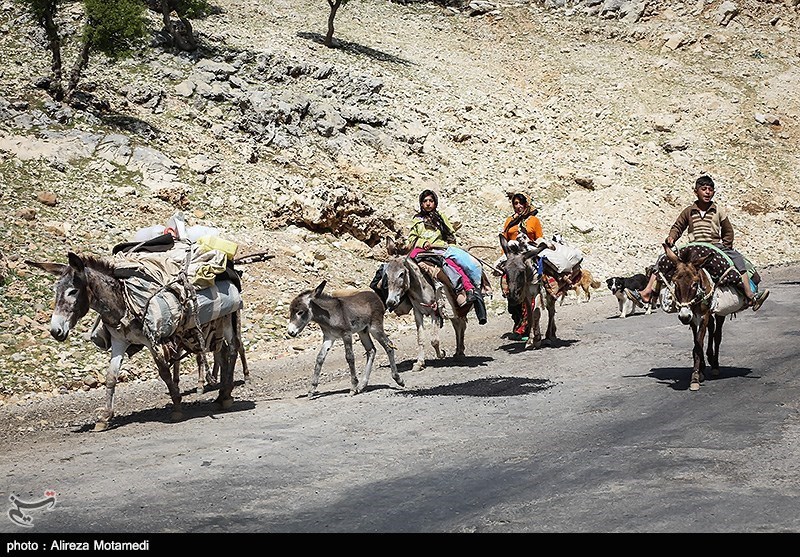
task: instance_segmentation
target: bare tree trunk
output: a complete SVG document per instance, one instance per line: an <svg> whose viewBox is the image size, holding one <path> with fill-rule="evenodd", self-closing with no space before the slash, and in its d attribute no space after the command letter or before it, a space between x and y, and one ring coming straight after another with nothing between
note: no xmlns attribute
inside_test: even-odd
<svg viewBox="0 0 800 557"><path fill-rule="evenodd" d="M62 80L63 65L61 55L61 43L58 31L58 27L54 20L54 11L47 10L41 17L40 22L44 29L48 38L48 47L51 52L52 58L51 70L52 72L52 81L48 89L51 95L55 100L60 101L63 99L64 95ZM55 2L52 6L55 11Z"/></svg>
<svg viewBox="0 0 800 557"><path fill-rule="evenodd" d="M324 45L330 48L333 48L334 21L336 14L340 6L341 6L342 0L327 0L330 7L330 13L328 19L328 30L324 41Z"/></svg>
<svg viewBox="0 0 800 557"><path fill-rule="evenodd" d="M194 37L193 28L189 19L178 13L178 16L184 27L185 37L182 37L185 39L190 50L196 50L197 46L197 43Z"/></svg>
<svg viewBox="0 0 800 557"><path fill-rule="evenodd" d="M169 0L161 0L161 7L162 19L165 30L172 38L174 45L184 51L190 51L195 50L197 46L192 33L192 27L187 19L178 14L178 16L188 32L188 38L184 37L181 33L177 31L171 20L171 12L173 11L172 2Z"/></svg>
<svg viewBox="0 0 800 557"><path fill-rule="evenodd" d="M91 40L87 40L83 45L81 49L80 55L75 64L72 70L65 95L65 102L70 103L79 83L83 71L88 65L89 57L91 49Z"/></svg>

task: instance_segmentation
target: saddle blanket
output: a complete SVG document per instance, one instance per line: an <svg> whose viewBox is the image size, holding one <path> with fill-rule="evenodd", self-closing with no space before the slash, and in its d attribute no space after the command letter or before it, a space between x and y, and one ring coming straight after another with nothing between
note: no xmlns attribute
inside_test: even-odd
<svg viewBox="0 0 800 557"><path fill-rule="evenodd" d="M742 288L742 282L740 273L736 271L733 262L720 248L712 244L700 242L696 242L685 245L677 250L677 254L682 259L688 250L691 259L709 256L703 266L718 287L731 286ZM666 280L671 281L676 267L663 253L659 258L657 264L658 269ZM757 287L759 280L758 273L750 261L744 258L745 265L752 282L751 286ZM731 267L735 269L729 271ZM757 288L753 288L754 293Z"/></svg>

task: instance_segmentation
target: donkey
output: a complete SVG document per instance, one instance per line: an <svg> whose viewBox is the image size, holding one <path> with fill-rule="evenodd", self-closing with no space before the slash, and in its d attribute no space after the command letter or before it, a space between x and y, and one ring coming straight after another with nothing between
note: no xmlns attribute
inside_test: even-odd
<svg viewBox="0 0 800 557"><path fill-rule="evenodd" d="M309 399L316 397L320 374L323 364L332 345L336 339L341 339L345 348L345 356L351 375L351 396L362 392L366 389L373 366L377 351L372 340L373 335L385 350L389 360L392 378L400 387L404 387L404 382L397 369L395 358L394 347L384 330L384 314L385 310L382 300L373 290L359 290L336 292L330 295L323 293L327 281L323 281L314 289L306 290L297 295L290 305L290 314L287 332L292 337L297 337L311 320L319 325L323 333L323 342L317 355L308 395ZM357 333L366 351L367 360L365 370L360 380L356 373L352 339L353 333Z"/></svg>
<svg viewBox="0 0 800 557"><path fill-rule="evenodd" d="M416 328L418 352L412 371L421 371L426 366L425 349L423 338L426 318L430 320L431 338L430 342L439 360L447 355L440 345L439 330L442 325L442 314L448 315L455 333L455 358L465 357L465 334L467 326L467 315L471 308L471 302L460 308L448 288L443 288L445 299L437 298L437 293L417 263L406 255L391 239L387 239L387 251L390 257L384 271L387 277L388 291L386 306L389 311L395 310L406 295L412 306ZM449 304L449 313L439 306L443 303Z"/></svg>
<svg viewBox="0 0 800 557"><path fill-rule="evenodd" d="M176 333L175 346L164 344L153 345L144 332L142 323L138 317L131 318L124 296L124 286L122 280L114 276L115 265L112 261L88 255L83 256L68 252L68 265L57 263L25 261L30 265L60 277L55 285L55 307L51 318L50 333L58 342L63 342L77 323L91 309L97 312L110 335L111 359L106 374L106 390L105 407L100 413L94 429L98 431L106 429L114 415L113 402L116 386L124 355L133 353L142 346L147 347L156 363L160 376L166 385L173 403L171 418L176 421L182 418L181 395L178 384L177 363L182 354L212 352L220 367L221 378L218 397L214 401L224 409L232 406L233 374L241 343L239 332L239 312L234 312L201 325L203 346L198 346L194 338Z"/></svg>
<svg viewBox="0 0 800 557"><path fill-rule="evenodd" d="M542 251L549 246L545 242L527 247L516 242L509 242L501 233L499 237L501 246L506 257L505 272L507 276L508 296L511 301L522 306L527 310L528 320L525 334L528 338L525 348L541 348L543 341L540 327L541 311L536 299L540 300L548 312L548 323L546 331L545 340L549 342L556 340L555 305L556 300L548 290L542 286L536 266L536 259Z"/></svg>
<svg viewBox="0 0 800 557"><path fill-rule="evenodd" d="M435 289L427 280L422 271L415 261L405 256L396 256L388 261L385 268L389 293L385 304L389 311L395 310L404 295L408 297L412 306L416 329L418 352L412 371L421 371L426 365L424 340L425 320L429 320L431 335L430 343L439 359L446 357L445 351L441 348L439 334L442 318L439 313ZM467 325L466 311L461 310L450 319L455 333L456 341L455 356L459 358L465 356L465 333ZM457 304L450 304L457 308Z"/></svg>
<svg viewBox="0 0 800 557"><path fill-rule="evenodd" d="M706 366L703 350L706 334L708 334L708 341L706 353L711 370L711 374L715 377L719 375L719 351L722 335L722 330L726 315L714 314L711 309L711 301L715 286L710 275L703 267L711 255L697 256L690 248L682 248L680 256L665 242L664 247L667 258L676 266L671 283L666 283L678 312L678 319L685 325L690 325L693 336L693 367L689 390L698 391L703 380Z"/></svg>

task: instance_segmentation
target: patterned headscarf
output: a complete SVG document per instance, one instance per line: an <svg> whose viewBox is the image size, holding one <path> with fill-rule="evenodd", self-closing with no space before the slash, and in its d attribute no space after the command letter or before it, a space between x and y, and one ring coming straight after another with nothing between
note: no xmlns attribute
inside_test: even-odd
<svg viewBox="0 0 800 557"><path fill-rule="evenodd" d="M513 206L514 201L519 201L525 206L524 210L520 213L514 216L506 227L505 232L514 227L527 220L528 217L538 215L538 209L531 209L527 197L522 193L517 192L510 197Z"/></svg>

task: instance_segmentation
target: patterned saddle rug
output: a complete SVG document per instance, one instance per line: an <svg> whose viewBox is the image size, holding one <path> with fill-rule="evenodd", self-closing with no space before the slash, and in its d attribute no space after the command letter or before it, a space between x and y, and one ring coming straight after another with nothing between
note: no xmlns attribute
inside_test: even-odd
<svg viewBox="0 0 800 557"><path fill-rule="evenodd" d="M741 276L730 257L720 248L712 244L699 242L695 242L686 245L678 249L677 254L682 260L688 251L690 261L695 258L709 256L703 267L709 274L718 287L731 286L742 288ZM659 271L667 281L671 281L675 271L675 265L663 254L659 259L657 265ZM745 257L745 262L749 275L757 285L759 281L755 268Z"/></svg>

